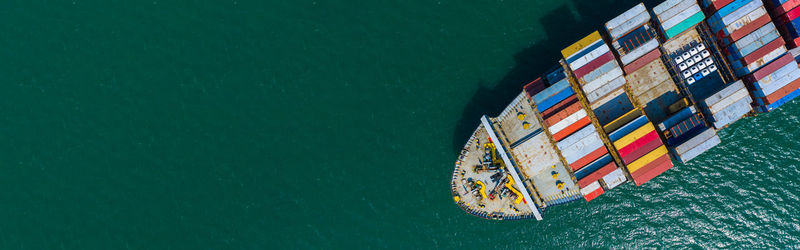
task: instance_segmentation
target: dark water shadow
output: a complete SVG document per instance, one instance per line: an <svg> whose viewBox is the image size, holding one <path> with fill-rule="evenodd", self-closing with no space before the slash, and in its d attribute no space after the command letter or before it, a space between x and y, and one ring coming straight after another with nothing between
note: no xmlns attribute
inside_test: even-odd
<svg viewBox="0 0 800 250"><path fill-rule="evenodd" d="M456 156L480 122L479 118L484 114L491 116L499 114L505 106L509 104L515 96L521 92L523 85L535 79L558 65L558 60L562 58L560 50L595 31L603 29L605 22L638 4L640 1L582 0L566 4L541 17L538 21L545 30L547 37L520 51L514 55L515 66L491 88L486 87L486 82L479 82L479 88L465 107L455 129L453 139L453 151ZM655 1L643 1L648 10L663 1L661 0Z"/></svg>

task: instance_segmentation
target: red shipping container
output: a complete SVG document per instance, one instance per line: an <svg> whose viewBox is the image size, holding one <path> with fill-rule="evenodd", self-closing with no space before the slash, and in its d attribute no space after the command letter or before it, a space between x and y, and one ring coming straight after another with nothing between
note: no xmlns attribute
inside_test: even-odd
<svg viewBox="0 0 800 250"><path fill-rule="evenodd" d="M596 150L589 154L570 164L570 168L574 171L576 171L592 162L606 154L608 152L605 146L601 146Z"/></svg>
<svg viewBox="0 0 800 250"><path fill-rule="evenodd" d="M657 176L663 173L667 170L671 168L673 165L671 161L669 161L661 164L642 175L637 178L633 177L634 183L638 186L639 186L647 182Z"/></svg>
<svg viewBox="0 0 800 250"><path fill-rule="evenodd" d="M579 188L583 188L596 181L602 178L606 175L612 172L617 169L617 168L614 162L612 160L612 162L606 165L592 173L586 176L578 181Z"/></svg>
<svg viewBox="0 0 800 250"><path fill-rule="evenodd" d="M550 127L582 109L582 106L580 102L575 102L571 105L566 107L560 111L545 119L544 121L546 125L546 126Z"/></svg>
<svg viewBox="0 0 800 250"><path fill-rule="evenodd" d="M579 68L574 71L575 77L578 79L580 79L587 74L609 62L614 59L613 55L610 51L595 59L583 66Z"/></svg>
<svg viewBox="0 0 800 250"><path fill-rule="evenodd" d="M800 17L800 8L793 8L793 9L776 18L776 25L781 25L793 20L798 17Z"/></svg>
<svg viewBox="0 0 800 250"><path fill-rule="evenodd" d="M749 54L742 59L738 60L744 65L749 65L749 64L759 60L766 55L775 50L785 45L785 41L779 37L769 43Z"/></svg>
<svg viewBox="0 0 800 250"><path fill-rule="evenodd" d="M537 78L537 79L525 85L524 85L523 89L524 89L528 98L530 98L545 89L546 87L543 80L541 78Z"/></svg>
<svg viewBox="0 0 800 250"><path fill-rule="evenodd" d="M791 10L799 5L800 5L800 0L790 0L778 7L773 11L775 16L781 15Z"/></svg>
<svg viewBox="0 0 800 250"><path fill-rule="evenodd" d="M667 162L671 163L671 159L669 155L665 154L656 159L634 172L630 173L632 178L638 178L642 176L650 171Z"/></svg>
<svg viewBox="0 0 800 250"><path fill-rule="evenodd" d="M557 141L560 141L571 134L591 123L591 122L588 116L587 116L570 125L557 133L553 135L553 139Z"/></svg>
<svg viewBox="0 0 800 250"><path fill-rule="evenodd" d="M770 16L765 14L755 20L731 33L729 36L722 38L728 38L728 42L734 42L740 39L745 36L750 34L754 31L762 27L771 21Z"/></svg>
<svg viewBox="0 0 800 250"><path fill-rule="evenodd" d="M590 193L585 196L584 197L587 202L588 202L599 196L603 194L604 192L603 188L602 187Z"/></svg>
<svg viewBox="0 0 800 250"><path fill-rule="evenodd" d="M712 14L719 10L721 8L734 1L735 0L715 0L717 1L712 0L710 5L708 7L707 5L706 13Z"/></svg>
<svg viewBox="0 0 800 250"><path fill-rule="evenodd" d="M656 59L658 59L661 55L661 53L659 49L653 49L655 50L649 52L641 57L635 60L627 65L625 65L623 69L627 74L631 74L632 73Z"/></svg>
<svg viewBox="0 0 800 250"><path fill-rule="evenodd" d="M562 109L571 105L576 102L578 100L576 95L573 95L569 97L543 112L542 113L543 118L545 119L553 115L558 112Z"/></svg>
<svg viewBox="0 0 800 250"><path fill-rule="evenodd" d="M771 104L777 101L781 98L800 88L800 79L795 80L776 91L767 96L764 101L767 103L765 104Z"/></svg>
<svg viewBox="0 0 800 250"><path fill-rule="evenodd" d="M744 81L748 83L752 83L757 81L773 73L782 67L794 60L794 58L788 53L784 55L764 66L753 73L744 77Z"/></svg>
<svg viewBox="0 0 800 250"><path fill-rule="evenodd" d="M624 163L629 164L654 150L663 145L658 135L658 132L654 130L643 138L641 138L627 147L635 146L633 150L626 154L624 156L620 153ZM642 145L632 145L635 144L640 143L641 140ZM643 141L642 139L647 139L647 141Z"/></svg>

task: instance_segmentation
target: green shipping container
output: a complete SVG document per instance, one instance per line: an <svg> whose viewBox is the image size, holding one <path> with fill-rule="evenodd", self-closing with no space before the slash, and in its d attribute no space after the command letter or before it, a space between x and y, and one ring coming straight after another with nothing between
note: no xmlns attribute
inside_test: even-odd
<svg viewBox="0 0 800 250"><path fill-rule="evenodd" d="M679 23L665 32L666 39L669 39L681 33L691 27L699 23L704 20L705 16L704 16L703 12L699 12L687 19Z"/></svg>

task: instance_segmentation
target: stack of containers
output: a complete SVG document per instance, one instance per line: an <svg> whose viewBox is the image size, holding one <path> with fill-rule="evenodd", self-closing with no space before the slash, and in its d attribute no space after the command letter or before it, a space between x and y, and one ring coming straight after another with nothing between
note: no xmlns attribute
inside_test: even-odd
<svg viewBox="0 0 800 250"><path fill-rule="evenodd" d="M704 152L717 145L721 142L714 129L708 127L702 119L695 106L688 106L667 118L666 120L659 124L659 129L663 132L669 146L669 150L673 154L674 158L684 163L689 161Z"/></svg>
<svg viewBox="0 0 800 250"><path fill-rule="evenodd" d="M800 8L796 8L800 5L800 1L776 0L764 0L770 11L769 12L787 44L787 47L794 48L800 46L800 17Z"/></svg>
<svg viewBox="0 0 800 250"><path fill-rule="evenodd" d="M656 30L649 24L650 16L643 4L640 3L622 14L607 22L605 26L617 55L624 66L624 70L629 93L633 99L643 106L651 102L653 106L667 106L670 104L662 105L655 99L670 99L673 95L665 95L671 92L677 95L677 91L664 64L660 59L661 54ZM672 167L668 152L657 132L646 116L638 108L632 110L604 126L604 130L609 133L609 138L636 185L641 185Z"/></svg>
<svg viewBox="0 0 800 250"><path fill-rule="evenodd" d="M753 73L747 76L743 79L746 85L755 101L754 105L757 112L769 112L800 95L800 70L792 54L788 53L775 60Z"/></svg>
<svg viewBox="0 0 800 250"><path fill-rule="evenodd" d="M614 121L604 127L604 129L610 131L609 138L620 157L637 186L643 184L672 167L672 163L667 150L652 123L650 123L645 115L644 116L639 108L633 110Z"/></svg>
<svg viewBox="0 0 800 250"><path fill-rule="evenodd" d="M740 80L727 86L718 92L707 98L701 101L698 101L698 105L701 109L705 117L716 129L720 129L738 120L748 113L752 110L751 104L753 100L748 94L748 92L743 82Z"/></svg>
<svg viewBox="0 0 800 250"><path fill-rule="evenodd" d="M657 18L663 33L666 39L670 39L702 22L705 17L699 6L695 0L668 0L652 8L654 13Z"/></svg>
<svg viewBox="0 0 800 250"><path fill-rule="evenodd" d="M590 118L575 94L563 69L559 69L546 75L547 81L553 84L532 97L537 106L537 110L541 113L545 125L551 133L558 149L578 180L579 187L586 193L584 197L588 201L605 192L602 188L597 189L592 187L600 187L600 184L592 185L601 178L617 169L594 126L592 126Z"/></svg>
<svg viewBox="0 0 800 250"><path fill-rule="evenodd" d="M745 84L754 100L754 104L756 112L768 112L775 109L799 95L797 82L800 77L800 73L796 73L797 64L793 59L792 55L787 53L785 43L774 24L765 19L769 19L762 2L758 0L744 0L726 1L708 1L708 12L716 11L708 21L711 27L729 34L723 37L718 37L717 42L724 47L736 75L743 78ZM784 13L792 7L796 7L795 1L776 2L768 1L773 4L781 3L773 13Z"/></svg>
<svg viewBox="0 0 800 250"><path fill-rule="evenodd" d="M647 116L655 115L660 118L665 115L658 115L654 113L663 113L665 108L677 100L679 93L664 63L660 60L661 52L656 30L649 24L650 16L643 4L639 4L621 15L607 22L605 26L613 42L612 44L624 67L626 82L631 98L643 107L650 106Z"/></svg>
<svg viewBox="0 0 800 250"><path fill-rule="evenodd" d="M580 85L583 85L583 92L593 109L598 110L589 115L595 114L600 119L606 119L618 113L624 114L619 107L625 106L616 103L627 102L630 106L630 102L624 94L623 86L625 82L622 72L608 46L601 38L599 32L595 32L563 50L564 59L563 64L569 67ZM585 194L586 199L590 200L598 195L598 186L602 191L601 181L605 183L607 188L613 188L620 183L609 183L603 180L614 180L614 176L619 174L617 166L593 125L589 125L584 131L575 132L575 138L589 138L570 145L571 141L560 142L556 144L574 171L580 187ZM585 143L588 139L591 144ZM587 110L581 110L584 114Z"/></svg>
<svg viewBox="0 0 800 250"><path fill-rule="evenodd" d="M723 32L729 35L717 37L717 42L720 46L736 76L741 77L754 72L771 61L783 55L787 52L784 41L780 36L776 27L772 22L763 23L764 12L762 15L763 3L759 0L736 0L724 5L724 1L710 1L706 11L712 14L707 21L712 30L716 33ZM762 16L756 17L759 13Z"/></svg>

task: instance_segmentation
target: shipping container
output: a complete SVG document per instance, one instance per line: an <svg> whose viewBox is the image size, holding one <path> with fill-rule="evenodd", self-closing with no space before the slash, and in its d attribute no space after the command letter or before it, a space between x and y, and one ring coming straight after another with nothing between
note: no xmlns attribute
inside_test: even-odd
<svg viewBox="0 0 800 250"><path fill-rule="evenodd" d="M722 18L718 18L718 16L713 15L709 17L707 22L712 29L712 30L716 31L720 30L724 27L732 24L749 13L757 9L763 5L759 0L751 0L749 2L728 15L727 15Z"/></svg>
<svg viewBox="0 0 800 250"><path fill-rule="evenodd" d="M605 147L606 146L601 146L590 153L586 155L574 162L569 164L570 168L574 171L576 171L605 155L609 152L608 151Z"/></svg>
<svg viewBox="0 0 800 250"><path fill-rule="evenodd" d="M621 56L620 61L625 65L629 64L648 53L649 52L658 48L659 44L658 40L652 39L629 53Z"/></svg>
<svg viewBox="0 0 800 250"><path fill-rule="evenodd" d="M668 130L670 138L667 140L673 140L671 139L679 140L690 134L693 130L700 129L704 128L704 124L701 120L701 117L699 113L697 113L682 121Z"/></svg>
<svg viewBox="0 0 800 250"><path fill-rule="evenodd" d="M556 83L551 86L539 91L537 91L535 95L534 94L532 98L534 102L535 103L541 103L548 98L567 88L569 88L569 82L565 79ZM532 92L527 92L530 93Z"/></svg>
<svg viewBox="0 0 800 250"><path fill-rule="evenodd" d="M553 134L553 139L557 141L559 141L571 134L587 125L588 125L592 122L588 116L584 116L584 117L580 119L574 123L569 125L561 130L557 132L552 132Z"/></svg>
<svg viewBox="0 0 800 250"><path fill-rule="evenodd" d="M744 80L750 83L761 80L762 78L766 77L771 74L792 62L793 60L792 55L787 54L771 62L752 74L745 77ZM798 65L795 62L794 65Z"/></svg>
<svg viewBox="0 0 800 250"><path fill-rule="evenodd" d="M800 79L795 79L795 80L776 91L769 95L765 98L759 98L759 103L768 105L776 102L782 98L790 94L799 88L800 88Z"/></svg>
<svg viewBox="0 0 800 250"><path fill-rule="evenodd" d="M577 102L578 100L576 95L571 95L571 96L555 105L549 108L542 112L541 113L543 118L545 118L549 117L553 115L564 108L569 106Z"/></svg>
<svg viewBox="0 0 800 250"><path fill-rule="evenodd" d="M563 149L567 148L572 145L573 145L581 140L590 136L598 136L596 130L594 126L586 126L571 135L560 141L555 144L559 149Z"/></svg>
<svg viewBox="0 0 800 250"><path fill-rule="evenodd" d="M703 12L698 12L687 19L677 24L673 27L669 29L664 31L665 39L669 39L676 36L693 27L704 20L705 16L704 16Z"/></svg>
<svg viewBox="0 0 800 250"><path fill-rule="evenodd" d="M625 164L630 164L635 160L640 158L649 152L654 150L663 144L656 130L654 130L630 144L618 150L620 156Z"/></svg>
<svg viewBox="0 0 800 250"><path fill-rule="evenodd" d="M627 126L631 122L640 118L642 118L642 111L638 108L636 108L621 116L607 124L603 126L603 130L607 132L610 136L613 132L615 132L622 127ZM645 120L646 122L646 117Z"/></svg>
<svg viewBox="0 0 800 250"><path fill-rule="evenodd" d="M623 91L623 93L612 99L604 104L593 110L601 126L605 125L634 109L633 105L626 94Z"/></svg>
<svg viewBox="0 0 800 250"><path fill-rule="evenodd" d="M598 148L603 146L602 140L596 133L583 138L574 144L569 146L565 148L560 149L564 157L568 164L574 163L578 160L594 151Z"/></svg>
<svg viewBox="0 0 800 250"><path fill-rule="evenodd" d="M549 127L550 131L553 133L557 133L570 125L575 123L579 120L585 117L587 117L587 113L584 109L580 109L580 110L570 115L566 118Z"/></svg>
<svg viewBox="0 0 800 250"><path fill-rule="evenodd" d="M588 74L593 73L596 71L603 70L603 68L611 62L613 62L614 57L610 50L609 52L593 60L586 65L580 68L573 71L577 79L582 78Z"/></svg>
<svg viewBox="0 0 800 250"><path fill-rule="evenodd" d="M688 162L696 157L712 148L717 145L721 142L718 136L715 135L708 140L689 150L683 154L675 154L675 159L684 163Z"/></svg>
<svg viewBox="0 0 800 250"><path fill-rule="evenodd" d="M615 68L605 74L594 80L590 82L584 82L583 89L585 93L593 92L594 91L606 84L622 76L622 71L619 67L615 67ZM616 63L615 61L611 63Z"/></svg>
<svg viewBox="0 0 800 250"><path fill-rule="evenodd" d="M642 67L643 67L648 64L654 60L659 59L661 55L661 51L656 49L649 52L643 56L638 59L635 60L629 64L624 66L624 72L629 74L636 71Z"/></svg>
<svg viewBox="0 0 800 250"><path fill-rule="evenodd" d="M664 155L668 154L668 150L665 146L661 146L656 149L646 154L640 158L629 164L628 163L626 167L630 173L636 172L647 164L659 158Z"/></svg>
<svg viewBox="0 0 800 250"><path fill-rule="evenodd" d="M606 44L601 41L597 41L600 46L595 49L590 51L586 49L586 53L581 52L567 61L571 69L578 69L586 65L593 60L609 52L610 48Z"/></svg>
<svg viewBox="0 0 800 250"><path fill-rule="evenodd" d="M665 172L670 169L673 165L672 162L663 162L665 163L661 163L651 170L648 171L644 174L639 177L634 179L634 183L638 186L640 186L656 177L657 176Z"/></svg>
<svg viewBox="0 0 800 250"><path fill-rule="evenodd" d="M613 165L613 161L610 155L606 154L608 155L606 155L591 163L585 167L579 170L574 173L575 177L579 180L582 179L590 174L607 165L611 162Z"/></svg>
<svg viewBox="0 0 800 250"><path fill-rule="evenodd" d="M609 190L614 188L627 181L627 179L621 169L617 168L615 170L603 177L603 180L606 184Z"/></svg>
<svg viewBox="0 0 800 250"><path fill-rule="evenodd" d="M713 125L716 129L720 129L738 120L751 111L753 110L751 104L753 100L749 96L745 96L745 97L734 103L726 107L721 111L717 113L708 116Z"/></svg>
<svg viewBox="0 0 800 250"><path fill-rule="evenodd" d="M546 118L544 118L544 124L549 127L554 125L559 122L565 119L571 115L574 114L583 108L580 102L574 102L573 104L564 108L560 111Z"/></svg>
<svg viewBox="0 0 800 250"><path fill-rule="evenodd" d="M588 202L603 194L604 192L603 188L600 186L599 182L595 182L590 184L586 187L580 189L581 193L584 197L587 202Z"/></svg>
<svg viewBox="0 0 800 250"><path fill-rule="evenodd" d="M666 131L667 129L672 127L679 123L685 119L696 113L696 108L695 110L694 106L689 106L674 114L670 116L665 120L658 125L659 129L662 131Z"/></svg>
<svg viewBox="0 0 800 250"><path fill-rule="evenodd" d="M602 38L598 31L594 31L594 32L575 43L569 46L561 51L562 55L565 59L569 59L571 57L575 54L583 51L588 46L595 44L599 41L602 42Z"/></svg>
<svg viewBox="0 0 800 250"><path fill-rule="evenodd" d="M592 103L598 100L604 96L622 87L626 83L626 79L620 75L619 77L604 85L598 89L586 94L586 97L589 102Z"/></svg>
<svg viewBox="0 0 800 250"><path fill-rule="evenodd" d="M635 130L642 127L648 123L647 117L641 115L641 110L636 109L610 123L604 127L605 131L609 132L608 136L611 141L616 141L629 134Z"/></svg>
<svg viewBox="0 0 800 250"><path fill-rule="evenodd" d="M637 27L647 22L650 18L649 14L643 3L639 3L639 4L628 10L624 12L620 15L612 19L605 24L606 29L613 39L619 38L620 37Z"/></svg>
<svg viewBox="0 0 800 250"><path fill-rule="evenodd" d="M624 148L624 147L645 136L656 129L654 127L651 123L646 123L646 124L634 130L630 133L617 140L613 141L614 148L619 149Z"/></svg>
<svg viewBox="0 0 800 250"><path fill-rule="evenodd" d="M716 104L732 95L737 92L746 88L742 80L740 80L735 82L728 85L718 92L711 96L699 102L699 106L708 108L716 106Z"/></svg>
<svg viewBox="0 0 800 250"><path fill-rule="evenodd" d="M720 29L714 30L717 32L717 36L721 38L726 38L730 39L734 41L738 40L750 33L765 25L771 21L770 17L767 14L766 10L762 7L758 7L757 9L738 19L732 23Z"/></svg>
<svg viewBox="0 0 800 250"><path fill-rule="evenodd" d="M597 181L601 179L605 176L609 174L618 169L616 165L612 162L610 162L593 172L578 180L578 185L581 187L585 187L592 183Z"/></svg>
<svg viewBox="0 0 800 250"><path fill-rule="evenodd" d="M684 154L688 151L696 147L706 141L707 141L716 135L716 131L712 129L705 129L697 131L692 135L690 139L678 145L675 145L671 150L678 154Z"/></svg>
<svg viewBox="0 0 800 250"><path fill-rule="evenodd" d="M585 83L590 83L595 80L615 71L619 71L621 74L621 70L616 62L617 61L612 60L608 61L603 65L590 72L584 76L580 78L578 78L580 82ZM616 76L608 76L604 78L606 83L612 79L616 78Z"/></svg>
<svg viewBox="0 0 800 250"><path fill-rule="evenodd" d="M637 179L642 180L647 179L642 177L645 176L651 171L667 163L672 164L671 159L669 155L665 154L660 156L654 160L646 164L635 172L631 172L631 177L635 180Z"/></svg>
<svg viewBox="0 0 800 250"><path fill-rule="evenodd" d="M546 99L540 103L537 103L537 109L540 113L541 112L555 105L571 96L575 95L575 94L572 88L565 88L556 94L551 97Z"/></svg>

